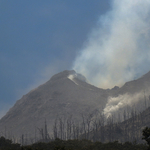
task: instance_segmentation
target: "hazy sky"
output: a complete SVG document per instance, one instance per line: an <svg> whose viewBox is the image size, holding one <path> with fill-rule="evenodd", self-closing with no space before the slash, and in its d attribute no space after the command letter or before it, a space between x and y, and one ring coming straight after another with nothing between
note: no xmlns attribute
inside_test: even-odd
<svg viewBox="0 0 150 150"><path fill-rule="evenodd" d="M54 74L63 70L71 69L73 63L80 50L87 38L91 30L96 27L97 23L99 17L107 12L111 9L110 4L110 0L74 0L76 1L68 0L0 0L0 117L19 99L31 89L46 81Z"/></svg>

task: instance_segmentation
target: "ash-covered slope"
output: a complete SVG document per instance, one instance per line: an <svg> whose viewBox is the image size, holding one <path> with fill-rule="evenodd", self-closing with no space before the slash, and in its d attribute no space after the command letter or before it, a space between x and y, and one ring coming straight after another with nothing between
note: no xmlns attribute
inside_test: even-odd
<svg viewBox="0 0 150 150"><path fill-rule="evenodd" d="M95 110L95 109L104 107L107 101L107 97L108 95L107 90L100 89L93 86L85 82L87 80L82 75L78 74L74 71L64 71L57 74L52 77L49 81L35 89L31 91L20 99L16 103L7 113L0 121L0 131L4 133L5 132L10 133L16 137L20 137L22 133L23 134L27 134L33 137L35 133L35 128L39 128L43 127L45 119L47 120L48 131L52 131L52 127L57 116L66 115L72 115L78 118L81 116L81 113L84 113Z"/></svg>
<svg viewBox="0 0 150 150"><path fill-rule="evenodd" d="M105 142L112 141L116 141L123 142L123 143L127 141L141 143L145 141L142 141L142 132L145 127L150 127L150 107L147 108L147 109L142 112L138 114L135 113L137 112L132 112L132 114L131 118L119 123L113 124L113 122L111 122L107 125L99 128L99 130L96 134L99 136L99 140ZM127 111L126 116L128 113ZM93 132L90 133L94 134ZM91 139L93 140L92 137Z"/></svg>
<svg viewBox="0 0 150 150"><path fill-rule="evenodd" d="M64 71L55 75L48 81L44 84L26 94L19 100L16 103L7 113L0 121L0 134L5 135L11 134L10 135L15 137L19 137L23 134L29 137L35 137L35 129L39 128L43 128L45 119L46 119L47 123L48 131L52 132L54 122L57 117L61 117L63 116L67 118L71 115L77 119L81 118L81 114L89 113L97 109L101 111L105 108L109 96L114 97L128 93L132 95L141 91L149 89L150 85L150 72L138 79L124 84L121 88L117 87L110 90L106 90L98 88L87 83L85 77L80 74L78 74L74 71Z"/></svg>
<svg viewBox="0 0 150 150"><path fill-rule="evenodd" d="M123 115L124 111L130 111L134 108L135 109L137 113L144 111L146 108L150 106L150 72L147 73L140 78L136 80L130 81L126 83L121 87L116 87L110 90L109 94L110 96L108 100L108 102L105 108L104 109L104 113L107 117L110 115L117 115L118 113L121 115Z"/></svg>
<svg viewBox="0 0 150 150"><path fill-rule="evenodd" d="M127 82L120 88L117 89L116 92L113 92L117 95L119 94L122 95L126 93L133 94L143 91L145 91L149 92L150 88L150 71L141 77L139 79Z"/></svg>

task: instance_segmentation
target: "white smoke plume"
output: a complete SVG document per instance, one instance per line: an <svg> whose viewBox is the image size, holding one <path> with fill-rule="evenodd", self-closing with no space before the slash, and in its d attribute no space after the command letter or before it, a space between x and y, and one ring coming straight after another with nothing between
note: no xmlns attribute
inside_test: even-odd
<svg viewBox="0 0 150 150"><path fill-rule="evenodd" d="M150 70L149 65L150 67L150 5L150 0L112 0L112 10L106 14L100 17L97 27L93 29L84 45L76 59L73 66L73 69L82 74L86 76L89 82L99 87L106 88L111 88L116 85L121 86L125 82L133 79L142 75Z"/></svg>
<svg viewBox="0 0 150 150"><path fill-rule="evenodd" d="M107 103L106 106L103 111L104 115L108 118L110 116L115 112L116 112L120 109L127 107L125 106L129 106L132 107L135 103L136 105L139 101L143 100L143 93L141 92L142 93L137 93L133 95L125 94L124 95L120 95L117 97L111 97L109 98Z"/></svg>

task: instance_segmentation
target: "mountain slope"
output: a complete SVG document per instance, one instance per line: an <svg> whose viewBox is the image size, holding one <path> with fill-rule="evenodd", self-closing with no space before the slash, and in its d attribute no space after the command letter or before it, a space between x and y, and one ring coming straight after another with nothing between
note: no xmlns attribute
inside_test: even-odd
<svg viewBox="0 0 150 150"><path fill-rule="evenodd" d="M120 88L115 92L121 95L125 94L126 93L134 94L141 91L141 90L145 91L149 91L150 87L150 72L147 73L140 78L139 79L127 82Z"/></svg>
<svg viewBox="0 0 150 150"><path fill-rule="evenodd" d="M44 124L45 118L47 121L49 131L51 131L53 123L57 116L68 115L74 115L78 119L81 113L85 113L90 110L92 111L98 108L104 107L107 101L107 91L95 87L85 82L85 78L81 75L75 73L75 71L65 71L60 73L53 76L49 81L35 89L25 95L19 100L16 103L0 121L0 131L8 130L6 132L12 132L13 135L18 136L22 134L29 134L33 136L35 131L33 130L37 127L41 128Z"/></svg>
<svg viewBox="0 0 150 150"><path fill-rule="evenodd" d="M50 80L31 91L25 95L19 100L16 103L7 113L0 121L0 127L1 135L6 135L10 134L20 138L22 134L26 134L30 137L34 137L37 133L36 128L43 128L45 120L47 121L48 132L52 132L54 122L56 118L66 118L72 115L76 120L80 120L82 114L87 114L93 111L98 110L102 112L106 105L109 96L113 97L117 97L126 93L130 94L134 94L144 90L148 90L150 86L150 72L140 78L136 80L125 83L121 88L115 86L112 90L107 90L101 89L87 83L85 77L80 74L78 74L74 71L67 71L67 70L53 76Z"/></svg>
<svg viewBox="0 0 150 150"><path fill-rule="evenodd" d="M149 106L146 110L138 114L137 114L134 112L132 112L132 117L122 122L116 123L113 122L113 119L108 119L109 123L107 125L99 127L99 128L96 132L95 129L92 130L90 138L92 139L90 140L95 140L95 139L100 141L103 142L116 141L123 142L123 143L127 141L141 143L145 141L142 141L142 130L146 127L150 127L150 108ZM128 112L127 113L128 115Z"/></svg>

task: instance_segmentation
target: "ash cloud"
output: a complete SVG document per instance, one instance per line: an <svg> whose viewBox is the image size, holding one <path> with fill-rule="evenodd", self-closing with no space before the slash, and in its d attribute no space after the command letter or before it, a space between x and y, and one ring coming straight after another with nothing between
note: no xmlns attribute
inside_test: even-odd
<svg viewBox="0 0 150 150"><path fill-rule="evenodd" d="M149 53L150 45L149 43L150 39L150 1L148 0L116 0L112 0L112 9L106 14L100 17L97 26L90 33L88 38L80 52L76 58L74 62L73 69L82 74L86 76L89 82L99 87L106 88L111 88L116 85L121 86L125 82L133 79L142 75L150 70L149 65L150 67L150 51Z"/></svg>

